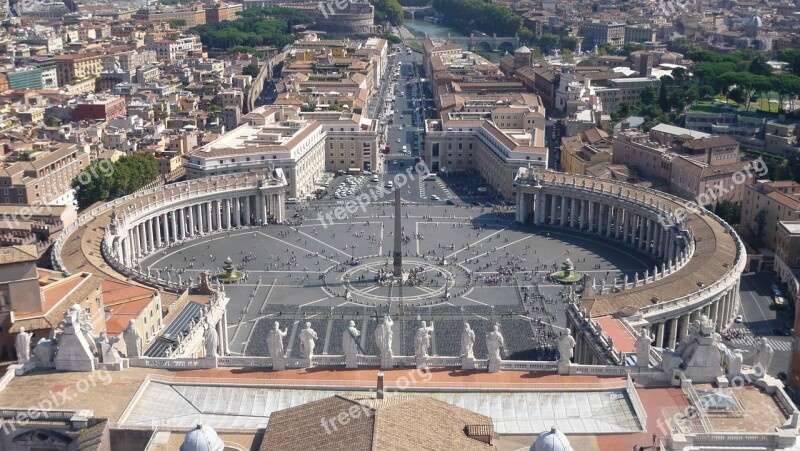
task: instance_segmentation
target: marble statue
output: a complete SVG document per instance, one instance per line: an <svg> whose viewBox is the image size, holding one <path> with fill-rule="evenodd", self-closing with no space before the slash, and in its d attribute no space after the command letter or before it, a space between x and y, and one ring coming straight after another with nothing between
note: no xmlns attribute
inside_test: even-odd
<svg viewBox="0 0 800 451"><path fill-rule="evenodd" d="M386 315L382 323L375 329L375 339L381 358L392 358L393 354L392 347L393 333L392 329L393 321L389 315Z"/></svg>
<svg viewBox="0 0 800 451"><path fill-rule="evenodd" d="M653 340L648 331L646 327L643 327L639 336L636 341L636 346L637 366L644 367L649 366L650 351Z"/></svg>
<svg viewBox="0 0 800 451"><path fill-rule="evenodd" d="M313 353L315 346L315 342L318 338L318 334L311 328L311 322L305 322L305 328L301 330L299 334L300 348L300 354L301 358L306 359L312 359Z"/></svg>
<svg viewBox="0 0 800 451"><path fill-rule="evenodd" d="M723 359L723 365L726 371L726 375L731 376L737 376L741 375L743 360L743 353L747 352L740 349L730 349L726 347Z"/></svg>
<svg viewBox="0 0 800 451"><path fill-rule="evenodd" d="M283 331L280 330L279 322L275 320L273 329L268 333L267 340L268 349L271 357L274 359L284 357L284 348L283 339L288 333L288 327Z"/></svg>
<svg viewBox="0 0 800 451"><path fill-rule="evenodd" d="M469 323L465 322L464 325L464 329L461 336L461 356L468 358L474 358L474 354L475 332L470 327Z"/></svg>
<svg viewBox="0 0 800 451"><path fill-rule="evenodd" d="M488 357L490 362L498 363L502 360L501 355L501 348L505 348L504 339L499 330L499 325L495 324L493 326L493 330L486 335L486 342L488 353Z"/></svg>
<svg viewBox="0 0 800 451"><path fill-rule="evenodd" d="M754 359L753 368L762 375L766 374L773 358L774 352L771 346L765 337L761 337L759 341L759 345Z"/></svg>
<svg viewBox="0 0 800 451"><path fill-rule="evenodd" d="M205 325L206 329L204 337L205 355L208 358L213 358L218 356L219 340L219 336L215 327L207 323Z"/></svg>
<svg viewBox="0 0 800 451"><path fill-rule="evenodd" d="M55 354L56 347L54 341L49 339L41 338L34 348L33 352L33 356L37 361L41 362L48 363L52 362Z"/></svg>
<svg viewBox="0 0 800 451"><path fill-rule="evenodd" d="M98 351L100 362L108 364L117 363L121 361L121 358L118 350L113 346L120 340L116 337L109 339L106 332L104 331L99 334L96 344Z"/></svg>
<svg viewBox="0 0 800 451"><path fill-rule="evenodd" d="M123 337L126 347L126 354L128 358L137 358L141 356L142 349L141 348L141 336L136 326L135 320L131 319L127 328L123 332Z"/></svg>
<svg viewBox="0 0 800 451"><path fill-rule="evenodd" d="M343 333L343 349L345 356L354 356L358 355L359 349L358 343L356 339L360 336L360 332L355 325L355 321L350 320L347 329Z"/></svg>
<svg viewBox="0 0 800 451"><path fill-rule="evenodd" d="M20 327L20 329L15 341L16 351L19 363L23 364L27 363L30 359L31 341L32 334L26 332L24 327Z"/></svg>
<svg viewBox="0 0 800 451"><path fill-rule="evenodd" d="M566 329L566 333L558 338L557 345L560 357L559 358L559 363L569 363L573 355L574 348L576 343L575 339L572 337L570 329Z"/></svg>
<svg viewBox="0 0 800 451"><path fill-rule="evenodd" d="M426 321L421 321L421 326L417 330L415 337L415 356L418 358L428 357L428 350L430 346L431 342L430 333L432 333L434 329L433 323L431 326L427 326Z"/></svg>

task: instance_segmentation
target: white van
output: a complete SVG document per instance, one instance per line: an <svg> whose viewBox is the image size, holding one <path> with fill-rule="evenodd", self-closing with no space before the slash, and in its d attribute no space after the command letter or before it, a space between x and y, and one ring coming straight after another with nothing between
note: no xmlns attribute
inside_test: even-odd
<svg viewBox="0 0 800 451"><path fill-rule="evenodd" d="M386 188L392 189L393 187L394 186L392 181L388 181L386 184Z"/></svg>
<svg viewBox="0 0 800 451"><path fill-rule="evenodd" d="M285 204L289 205L293 204L297 204L298 202L299 201L295 198L288 198L285 202Z"/></svg>
<svg viewBox="0 0 800 451"><path fill-rule="evenodd" d="M403 145L402 148L402 153L406 153L407 151L407 145Z"/></svg>
<svg viewBox="0 0 800 451"><path fill-rule="evenodd" d="M437 178L438 177L434 174L430 173L423 178L424 181L435 181Z"/></svg>

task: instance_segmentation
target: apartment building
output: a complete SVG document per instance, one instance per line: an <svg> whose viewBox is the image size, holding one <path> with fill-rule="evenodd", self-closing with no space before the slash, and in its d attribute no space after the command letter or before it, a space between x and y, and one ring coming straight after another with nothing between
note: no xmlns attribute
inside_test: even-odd
<svg viewBox="0 0 800 451"><path fill-rule="evenodd" d="M745 185L741 220L739 228L739 234L749 241L758 244L771 251L776 251L780 221L795 221L800 220L800 183L792 181L779 181L757 180L752 183Z"/></svg>
<svg viewBox="0 0 800 451"><path fill-rule="evenodd" d="M506 198L514 198L516 191L512 181L519 167L536 166L547 167L548 154L545 142L544 109L537 100L534 105L518 105L502 106L492 109L488 112L450 112L443 116L441 120L426 120L426 131L424 149L425 161L432 172L447 171L452 172L475 171L502 196Z"/></svg>
<svg viewBox="0 0 800 451"><path fill-rule="evenodd" d="M592 20L580 24L579 35L584 38L584 48L589 49L604 44L610 44L616 47L622 46L625 42L625 23L619 22L611 22Z"/></svg>
<svg viewBox="0 0 800 451"><path fill-rule="evenodd" d="M167 22L173 20L185 22L182 28L189 28L206 23L206 12L201 5L191 5L189 6L178 6L172 7L166 6L148 7L139 9L133 16L134 20L150 23Z"/></svg>
<svg viewBox="0 0 800 451"><path fill-rule="evenodd" d="M722 200L738 202L743 199L744 186L732 182L733 175L748 166L748 162L740 161L739 146L736 141L727 137L715 137L663 124L653 128L649 135L629 130L624 130L614 137L612 162L616 164L624 164L634 170L638 176L649 180L656 186L662 186L671 193L688 200L695 201L703 205L714 204Z"/></svg>
<svg viewBox="0 0 800 451"><path fill-rule="evenodd" d="M172 61L189 56L192 53L198 53L202 52L202 45L199 36L187 36L170 39L154 39L149 35L146 44L148 49L155 51L159 61Z"/></svg>
<svg viewBox="0 0 800 451"><path fill-rule="evenodd" d="M590 174L590 168L598 165L610 163L612 158L612 154L610 146L611 141L609 137L602 129L592 128L575 136L563 137L561 141L561 157L560 161L561 165L561 169L565 172L583 175Z"/></svg>
<svg viewBox="0 0 800 451"><path fill-rule="evenodd" d="M729 106L698 104L691 106L685 115L685 124L688 129L732 137L747 147L785 155L793 155L800 151L800 128L796 122L790 121L781 115L777 116L763 114L751 111L740 110Z"/></svg>
<svg viewBox="0 0 800 451"><path fill-rule="evenodd" d="M234 3L220 3L207 7L205 10L205 19L206 23L215 23L224 21L235 20L239 17L237 13L241 12L243 8L242 4Z"/></svg>
<svg viewBox="0 0 800 451"><path fill-rule="evenodd" d="M82 53L75 54L66 54L56 55L54 58L56 66L58 86L62 86L73 83L74 80L81 80L88 76L94 76L99 74L102 70L102 60L106 57L102 54Z"/></svg>
<svg viewBox="0 0 800 451"><path fill-rule="evenodd" d="M302 120L299 116L299 108L270 106L259 108L243 117L244 124L192 152L185 166L188 179L277 168L282 169L287 181L287 196L299 198L313 195L317 188L315 184L322 176L325 166L325 130L322 122Z"/></svg>
<svg viewBox="0 0 800 451"><path fill-rule="evenodd" d="M89 164L89 156L72 143L40 143L34 145L30 151L20 155L13 161L0 168L0 202L7 204L70 205L73 201L73 193L71 183Z"/></svg>
<svg viewBox="0 0 800 451"><path fill-rule="evenodd" d="M72 114L72 121L78 122L85 120L97 120L108 121L122 115L126 114L126 103L124 97L103 95L99 96L90 95L78 101Z"/></svg>

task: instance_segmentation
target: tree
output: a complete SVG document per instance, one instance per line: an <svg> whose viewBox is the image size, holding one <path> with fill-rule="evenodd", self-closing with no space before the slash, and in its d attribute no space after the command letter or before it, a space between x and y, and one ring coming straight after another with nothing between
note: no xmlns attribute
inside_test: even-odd
<svg viewBox="0 0 800 451"><path fill-rule="evenodd" d="M108 160L96 161L92 163L72 181L72 186L75 190L75 195L79 209L83 209L98 201L108 201L132 193L151 181L158 176L158 164L153 154L147 153L145 154L136 154L122 157L114 163L109 164Z"/></svg>
<svg viewBox="0 0 800 451"><path fill-rule="evenodd" d="M577 52L578 40L576 37L570 36L566 36L561 38L560 44L562 49L565 49L573 52Z"/></svg>
<svg viewBox="0 0 800 451"><path fill-rule="evenodd" d="M661 78L661 83L659 91L659 105L663 111L670 111L670 104L667 91L667 80L672 80L670 76L665 76Z"/></svg>
<svg viewBox="0 0 800 451"><path fill-rule="evenodd" d="M779 111L783 110L784 98L787 97L791 100L796 95L800 92L800 77L790 74L778 74L770 78L771 85L771 89L778 93L779 107Z"/></svg>
<svg viewBox="0 0 800 451"><path fill-rule="evenodd" d="M597 2L593 2L591 6L591 9L593 13L595 13L599 11L599 5Z"/></svg>
<svg viewBox="0 0 800 451"><path fill-rule="evenodd" d="M772 75L772 68L766 61L763 55L758 55L751 61L748 67L748 71L753 74L763 76L768 76Z"/></svg>
<svg viewBox="0 0 800 451"><path fill-rule="evenodd" d="M648 86L641 91L640 98L642 103L647 106L653 105L658 95L655 88Z"/></svg>
<svg viewBox="0 0 800 451"><path fill-rule="evenodd" d="M550 54L556 47L560 38L557 35L545 33L540 37L538 41L538 45L542 53L546 55Z"/></svg>
<svg viewBox="0 0 800 451"><path fill-rule="evenodd" d="M525 27L521 27L517 35L521 42L526 44L532 42L534 38L533 32L527 28Z"/></svg>
<svg viewBox="0 0 800 451"><path fill-rule="evenodd" d="M254 78L256 78L260 72L258 66L255 64L251 63L242 70L242 74L245 75L249 75Z"/></svg>

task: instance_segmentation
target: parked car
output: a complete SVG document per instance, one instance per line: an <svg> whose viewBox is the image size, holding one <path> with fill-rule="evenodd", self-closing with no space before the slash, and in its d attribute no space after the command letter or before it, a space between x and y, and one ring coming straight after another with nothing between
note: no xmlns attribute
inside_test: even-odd
<svg viewBox="0 0 800 451"><path fill-rule="evenodd" d="M743 321L743 317L742 315L738 315L735 319L735 322L738 323L742 323Z"/></svg>

